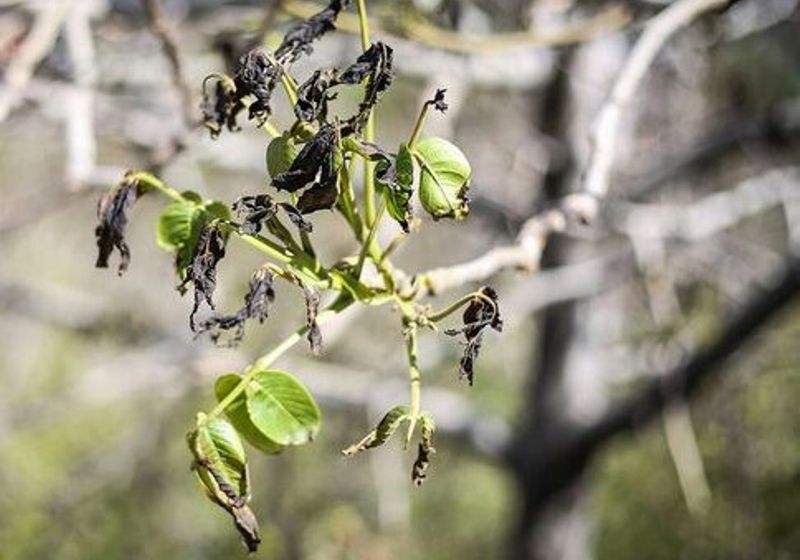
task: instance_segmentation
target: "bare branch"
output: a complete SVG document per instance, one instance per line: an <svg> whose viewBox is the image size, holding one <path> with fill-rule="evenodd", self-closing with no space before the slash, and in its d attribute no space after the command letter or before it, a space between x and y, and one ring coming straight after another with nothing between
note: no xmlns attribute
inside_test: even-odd
<svg viewBox="0 0 800 560"><path fill-rule="evenodd" d="M31 30L5 71L3 83L0 89L0 122L6 120L11 110L16 106L38 63L44 58L54 45L62 25L72 6L74 0L65 0L46 4L38 14Z"/></svg>
<svg viewBox="0 0 800 560"><path fill-rule="evenodd" d="M195 115L192 91L186 78L184 69L183 58L179 46L175 28L165 12L160 0L143 0L150 27L161 43L162 50L169 61L173 72L173 82L180 95L185 127L189 131L196 125L197 121Z"/></svg>
<svg viewBox="0 0 800 560"><path fill-rule="evenodd" d="M645 74L663 45L676 33L704 13L727 5L731 0L677 0L649 22L631 52L616 81L609 98L601 110L592 132L589 158L584 177L584 190L597 198L603 198L607 193L619 135L622 115L628 107Z"/></svg>

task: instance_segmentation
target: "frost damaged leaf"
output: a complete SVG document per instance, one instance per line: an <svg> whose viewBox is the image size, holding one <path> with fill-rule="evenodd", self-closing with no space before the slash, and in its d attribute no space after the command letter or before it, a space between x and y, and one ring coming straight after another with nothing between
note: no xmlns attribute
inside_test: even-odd
<svg viewBox="0 0 800 560"><path fill-rule="evenodd" d="M312 441L321 426L321 413L314 399L300 382L288 373L275 370L264 370L257 372L245 390L248 414L253 424L264 436L280 445L301 445Z"/></svg>
<svg viewBox="0 0 800 560"><path fill-rule="evenodd" d="M464 218L469 212L467 193L471 172L469 162L459 148L444 139L433 137L421 140L416 146L415 155L419 158L421 165L419 196L422 206L434 219L451 218L458 220Z"/></svg>
<svg viewBox="0 0 800 560"><path fill-rule="evenodd" d="M311 233L313 230L313 226L311 223L304 219L302 215L298 209L289 203L280 203L279 205L284 211L291 221L298 229L300 231L307 233Z"/></svg>
<svg viewBox="0 0 800 560"><path fill-rule="evenodd" d="M355 66L364 65L368 67L370 75L363 100L359 107L359 112L356 122L356 127L359 131L366 123L369 113L379 101L382 94L391 86L393 79L393 49L382 42L375 43L357 59Z"/></svg>
<svg viewBox="0 0 800 560"><path fill-rule="evenodd" d="M448 106L445 100L446 89L437 89L435 93L433 98L425 102L425 106L433 106L438 112L444 113L448 110Z"/></svg>
<svg viewBox="0 0 800 560"><path fill-rule="evenodd" d="M303 55L310 54L313 50L311 44L327 32L335 29L335 21L341 11L349 6L351 0L332 0L326 8L290 29L286 34L281 44L275 52L276 58L281 64L289 64L295 61Z"/></svg>
<svg viewBox="0 0 800 560"><path fill-rule="evenodd" d="M234 523L242 538L245 546L249 552L255 552L261 542L257 520L247 505L249 498L249 476L245 452L236 430L231 424L220 418L207 419L201 412L198 416L197 427L187 435L187 441L193 457L192 467L207 496L211 501L227 511L232 516Z"/></svg>
<svg viewBox="0 0 800 560"><path fill-rule="evenodd" d="M269 195L263 194L258 195L244 196L238 199L232 206L233 211L240 221L239 230L245 234L256 234L260 232L264 223L272 218L277 214L278 206Z"/></svg>
<svg viewBox="0 0 800 560"><path fill-rule="evenodd" d="M308 142L294 159L289 170L274 177L272 183L277 189L292 192L297 192L303 189L313 182L310 188L302 193L298 202L298 210L304 215L318 210L332 208L338 199L338 178L336 136L336 129L331 125L324 125L314 137Z"/></svg>
<svg viewBox="0 0 800 560"><path fill-rule="evenodd" d="M359 56L356 62L340 72L335 69L318 70L298 88L298 101L294 108L298 119L308 122L315 120L326 121L329 103L337 94L328 93L331 88L340 85L355 85L367 80L364 97L355 116L348 120L355 130L360 130L366 123L369 113L378 102L381 96L390 86L393 80L393 50L383 42L377 42Z"/></svg>
<svg viewBox="0 0 800 560"><path fill-rule="evenodd" d="M314 355L320 354L322 350L322 337L320 328L317 322L317 317L319 309L320 300L320 296L319 292L312 288L307 286L303 286L304 295L305 297L306 313L307 339L309 342L311 350Z"/></svg>
<svg viewBox="0 0 800 560"><path fill-rule="evenodd" d="M98 203L97 212L99 223L95 230L98 251L98 255L95 266L99 268L107 268L109 259L113 250L117 249L120 255L120 263L118 267L118 275L122 275L128 267L130 260L130 249L125 240L125 231L128 220L128 213L139 196L138 182L134 179L132 174L126 174L125 179L101 197Z"/></svg>
<svg viewBox="0 0 800 560"><path fill-rule="evenodd" d="M412 480L416 486L422 486L427 476L427 472L430 462L430 458L436 451L433 445L433 435L435 431L435 423L431 414L427 412L420 413L419 421L421 428L421 440L418 446L418 455L412 467Z"/></svg>
<svg viewBox="0 0 800 560"><path fill-rule="evenodd" d="M216 139L225 126L231 133L240 129L237 123L237 115L245 107L241 101L242 96L238 94L234 80L227 76L211 75L205 78L203 82L203 99L200 107L203 118L203 124L209 131L212 138ZM214 89L210 92L210 87Z"/></svg>
<svg viewBox="0 0 800 560"><path fill-rule="evenodd" d="M225 255L225 236L215 224L208 224L202 230L193 254L191 265L187 268L186 277L180 288L184 290L187 284L192 283L194 290L194 303L189 319L191 331L198 333L197 326L195 322L195 316L204 300L210 309L214 310L213 295L216 285L216 268L218 264Z"/></svg>
<svg viewBox="0 0 800 560"><path fill-rule="evenodd" d="M233 132L240 129L237 123L238 114L245 108L244 98L249 97L253 98L249 105L248 118L262 124L271 114L270 101L277 81L282 70L274 65L266 53L261 49L252 49L240 58L233 77L212 74L203 81L203 101L201 105L204 126L209 130L212 138L217 138L224 127ZM213 83L213 92L209 92L210 83Z"/></svg>
<svg viewBox="0 0 800 560"><path fill-rule="evenodd" d="M324 125L310 141L306 143L292 163L288 171L273 177L272 184L278 189L294 193L302 189L315 180L318 173L329 159L333 157L333 152L336 142L336 131L332 125Z"/></svg>
<svg viewBox="0 0 800 560"><path fill-rule="evenodd" d="M224 345L233 346L239 343L244 336L245 324L248 319L255 319L262 323L268 318L271 307L275 299L275 292L273 286L274 275L266 268L260 268L250 279L249 291L245 296L243 307L231 315L214 315L201 323L196 332L198 336L206 332L210 332L210 337L214 343L218 344L224 331L233 331L232 335Z"/></svg>
<svg viewBox="0 0 800 560"><path fill-rule="evenodd" d="M503 323L500 313L497 293L493 288L486 286L479 290L480 296L476 296L470 303L463 314L463 321L464 325L461 329L444 331L449 335L454 336L464 333L465 341L464 352L460 362L459 378L468 380L469 384L473 386L474 372L474 362L480 352L484 327L488 326L501 333L503 327Z"/></svg>
<svg viewBox="0 0 800 560"><path fill-rule="evenodd" d="M408 406L404 405L397 405L387 412L376 427L365 438L342 451L345 456L351 456L362 451L382 445L386 443L405 421L410 420L410 410Z"/></svg>

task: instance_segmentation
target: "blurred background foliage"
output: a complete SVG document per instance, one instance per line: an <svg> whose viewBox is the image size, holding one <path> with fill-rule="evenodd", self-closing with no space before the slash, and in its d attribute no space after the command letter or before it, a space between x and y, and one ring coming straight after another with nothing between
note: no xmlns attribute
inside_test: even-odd
<svg viewBox="0 0 800 560"><path fill-rule="evenodd" d="M23 103L0 126L0 527L0 559L237 558L244 555L223 512L208 505L191 476L184 436L196 412L212 403L211 381L220 372L237 370L304 320L298 296L279 293L275 321L250 327L242 346L220 350L205 340L193 340L185 322L189 304L177 296L170 257L157 249L152 237L160 201L145 199L137 206L128 232L134 260L126 277L93 268L95 200L100 187L113 183L116 170L146 165L181 129L179 103L166 62L136 0L95 1L90 3L96 62L94 111L97 165L108 173L83 190L66 185L65 115L72 73L62 35L37 69ZM324 331L328 349L319 362L298 351L278 365L308 382L324 409L324 429L315 443L271 458L251 453L254 503L265 539L257 557L281 559L483 559L504 557L522 498L513 474L496 452L485 453L530 411L529 391L541 333L541 285L511 271L494 278L509 326L501 336L488 335L472 389L456 381L459 346L443 337L425 336L421 353L426 388L440 389L444 409L468 416L471 431L444 429L427 484L413 489L408 474L413 457L394 445L352 459L338 452L366 432L386 402L403 398L404 359L396 317L388 310L353 315ZM800 308L796 305L730 364L713 388L691 403L692 420L711 497L706 511L690 513L659 421L603 449L586 481L588 525L564 537L577 540L588 530L588 552L598 559L799 558L800 554L800 353ZM517 227L541 202L542 186L561 154L541 118L554 78L565 75L584 103L572 102L565 112L578 123L577 157L585 150L586 131L640 23L577 47L568 66L554 49L525 46L494 55L458 54L397 38L399 78L378 111L379 139L392 147L409 133L419 103L438 85L451 88L451 115L431 120L429 132L457 138L473 164L475 205L469 221L459 224L429 222L396 260L404 270L421 270L466 260L513 239ZM703 20L684 33L660 57L637 104L621 162L620 184L639 184L692 147L742 125L756 137L744 136L710 166L701 162L655 195L684 203L775 166L797 165L797 122L781 117L763 138L756 134L762 118L798 101L800 93L800 21L795 0L741 0L731 12ZM789 249L792 222L777 210L743 220L693 253L683 246L666 266L672 276L690 275L677 284L684 314L673 324L652 326L636 273L612 284L602 296L615 305L615 315L592 311L608 353L625 354L627 361L597 357L589 379L579 380L591 409L594 399L626 394L649 378L641 372L655 343L687 330L700 345L720 330L720 317L767 281L763 278ZM229 201L264 187L263 133L248 127L215 143L199 133L162 173L171 183ZM374 2L376 14L396 14L413 7L434 23L470 33L498 33L567 16L590 17L601 3L482 0L474 2ZM255 29L263 17L261 2L164 1L179 33L188 79L197 97L202 76L223 67L220 55L210 47L219 33ZM6 68L44 2L0 2L0 65ZM222 309L236 307L259 256L237 249L222 266L219 295ZM314 224L327 261L344 257L352 248L347 231L331 217L321 215ZM312 66L351 60L358 51L356 38L343 32L319 42ZM669 2L624 2L639 23ZM278 38L291 19L281 11L269 29L268 42ZM289 107L278 104L276 122L288 123Z"/></svg>

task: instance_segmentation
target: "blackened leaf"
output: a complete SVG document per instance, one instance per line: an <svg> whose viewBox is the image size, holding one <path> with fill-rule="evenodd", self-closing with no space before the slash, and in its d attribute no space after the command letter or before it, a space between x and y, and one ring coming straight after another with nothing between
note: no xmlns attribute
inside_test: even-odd
<svg viewBox="0 0 800 560"><path fill-rule="evenodd" d="M305 297L306 311L306 322L308 330L307 337L313 354L318 355L322 349L322 337L320 328L317 322L317 317L319 309L320 299L320 294L314 289L304 285L303 289Z"/></svg>
<svg viewBox="0 0 800 560"><path fill-rule="evenodd" d="M350 4L350 0L331 0L327 7L307 20L296 25L287 32L281 44L275 52L276 58L281 64L289 64L297 60L300 56L311 53L313 49L311 43L329 31L335 29L334 23L340 12Z"/></svg>
<svg viewBox="0 0 800 560"><path fill-rule="evenodd" d="M272 183L277 189L295 192L302 189L314 181L320 171L326 164L330 164L332 155L336 142L336 129L331 125L324 125L310 141L306 143L294 160L289 170L274 177Z"/></svg>
<svg viewBox="0 0 800 560"><path fill-rule="evenodd" d="M313 398L299 381L287 373L275 370L262 370L257 373L246 388L247 408L251 421L264 436L281 445L301 445L312 441L321 424L321 413Z"/></svg>
<svg viewBox="0 0 800 560"><path fill-rule="evenodd" d="M418 486L422 485L426 478L431 455L435 453L435 449L433 446L433 435L435 431L435 423L431 414L427 412L420 413L419 421L421 428L421 440L418 446L418 454L412 468L412 481Z"/></svg>
<svg viewBox="0 0 800 560"><path fill-rule="evenodd" d="M267 171L270 177L273 178L289 170L298 153L298 149L292 137L287 134L272 139L267 147L266 156Z"/></svg>
<svg viewBox="0 0 800 560"><path fill-rule="evenodd" d="M269 195L263 194L258 195L244 196L240 198L233 204L232 208L237 217L240 221L240 232L247 234L255 234L261 231L263 224L275 216L278 210L278 206Z"/></svg>
<svg viewBox="0 0 800 560"><path fill-rule="evenodd" d="M303 121L310 122L318 119L323 121L327 119L328 101L335 99L335 94L329 94L328 90L341 82L338 77L335 69L316 70L309 79L298 87L297 100L294 108L296 116Z"/></svg>
<svg viewBox="0 0 800 560"><path fill-rule="evenodd" d="M366 123L369 113L379 101L383 93L391 86L393 79L393 49L384 43L378 41L360 56L356 64L362 61L368 62L371 66L370 77L366 87L364 98L359 107L359 113L356 123L356 127L359 131Z"/></svg>
<svg viewBox="0 0 800 560"><path fill-rule="evenodd" d="M244 335L245 329L245 324L248 319L255 319L262 323L267 319L275 297L273 285L274 276L267 268L261 268L251 277L248 291L244 299L244 305L233 314L225 315L215 314L201 323L196 331L198 335L209 331L212 341L219 344L223 331L233 331L231 336L224 345L232 346L240 342Z"/></svg>
<svg viewBox="0 0 800 560"><path fill-rule="evenodd" d="M289 218L292 223L302 232L309 233L313 231L313 225L304 218L300 212L299 209L288 203L279 203L279 205Z"/></svg>
<svg viewBox="0 0 800 560"><path fill-rule="evenodd" d="M471 386L473 385L474 377L474 362L479 355L482 343L483 330L488 326L501 333L503 327L503 323L500 313L497 293L493 288L486 286L479 290L480 296L476 296L469 304L463 315L464 326L458 330L448 330L445 334L454 335L463 334L465 339L464 352L460 362L459 378L466 378Z"/></svg>
<svg viewBox="0 0 800 560"><path fill-rule="evenodd" d="M449 107L445 101L445 97L446 89L437 89L433 98L427 101L426 100L426 105L433 106L438 112L445 113Z"/></svg>
<svg viewBox="0 0 800 560"><path fill-rule="evenodd" d="M218 264L225 255L225 246L226 240L223 234L215 224L208 224L202 230L193 254L191 264L187 270L186 278L181 286L181 290L190 282L194 287L194 302L189 322L193 332L198 332L197 326L195 322L195 315L204 301L213 311L215 307L213 301L213 295L216 285L216 268Z"/></svg>
<svg viewBox="0 0 800 560"><path fill-rule="evenodd" d="M284 447L268 438L257 429L250 419L247 409L245 396L242 392L225 408L225 413L233 425L246 441L258 449L268 454L275 454L281 452ZM233 373L220 376L215 383L215 393L217 400L221 402L242 380L242 376Z"/></svg>
<svg viewBox="0 0 800 560"><path fill-rule="evenodd" d="M385 444L399 428L404 422L409 420L410 408L405 405L397 405L387 412L375 428L360 441L343 450L342 453L347 456L350 456L365 450Z"/></svg>
<svg viewBox="0 0 800 560"><path fill-rule="evenodd" d="M97 212L99 223L95 230L98 251L98 255L95 266L99 268L107 268L109 259L112 252L116 248L120 254L120 263L118 267L118 274L122 275L128 267L130 260L130 249L125 240L125 231L128 220L128 213L137 199L139 194L138 183L131 174L127 174L121 182L101 197L98 203Z"/></svg>
<svg viewBox="0 0 800 560"><path fill-rule="evenodd" d="M263 50L257 48L248 52L241 57L237 71L234 77L238 99L241 99L246 96L252 96L253 100L249 106L249 118L264 123L271 113L270 102L272 94L282 70L275 66Z"/></svg>
<svg viewBox="0 0 800 560"><path fill-rule="evenodd" d="M203 124L209 131L212 138L217 138L225 126L230 132L238 131L237 115L245 107L241 101L242 95L238 92L234 80L227 76L215 75L210 75L203 81L203 99L201 105L201 109L203 117Z"/></svg>
<svg viewBox="0 0 800 560"><path fill-rule="evenodd" d="M446 218L463 219L469 212L467 193L471 172L470 166L465 156L455 145L442 138L425 138L416 145L415 152L421 162L419 196L422 207L435 219Z"/></svg>

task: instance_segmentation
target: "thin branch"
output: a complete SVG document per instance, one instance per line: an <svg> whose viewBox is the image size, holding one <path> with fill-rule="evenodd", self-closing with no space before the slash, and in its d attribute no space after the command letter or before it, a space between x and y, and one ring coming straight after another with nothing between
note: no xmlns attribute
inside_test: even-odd
<svg viewBox="0 0 800 560"><path fill-rule="evenodd" d="M610 412L584 431L577 439L574 445L581 450L580 455L588 459L594 451L612 437L641 427L658 415L665 407L677 402L682 402L696 395L700 388L722 373L720 366L756 335L766 323L795 301L800 289L800 259L794 258L786 263L785 272L772 288L755 297L728 323L715 343L698 351L681 365L664 375L652 380L645 388L613 407Z"/></svg>
<svg viewBox="0 0 800 560"><path fill-rule="evenodd" d="M37 15L31 30L20 47L17 54L10 62L4 74L2 88L0 88L0 122L5 121L10 113L19 102L21 95L31 78L37 65L53 47L65 19L69 13L74 0L64 0L47 3Z"/></svg>
<svg viewBox="0 0 800 560"><path fill-rule="evenodd" d="M180 95L184 122L186 130L191 130L198 123L195 115L192 91L185 75L183 59L178 43L175 27L165 12L160 0L143 0L151 30L160 40L163 53L168 59L173 71L173 82Z"/></svg>
<svg viewBox="0 0 800 560"><path fill-rule="evenodd" d="M601 110L590 137L590 152L584 178L584 190L599 199L607 194L619 136L622 116L630 104L647 71L658 53L667 41L677 32L687 26L703 13L726 6L731 0L677 0L649 22L633 48L615 83L609 98Z"/></svg>
<svg viewBox="0 0 800 560"><path fill-rule="evenodd" d="M417 17L413 17L406 14L398 18L396 11L383 18L369 17L369 26L376 35L398 35L433 48L461 53L483 54L522 47L551 47L582 43L614 32L622 28L630 22L631 16L623 4L616 4L587 19L569 23L554 29L534 29L518 32L498 33L490 35L468 35L434 26ZM317 4L303 0L282 0L281 9L291 15L302 19L306 19L320 10ZM337 27L346 32L359 34L359 21L353 14L341 13L337 21Z"/></svg>

